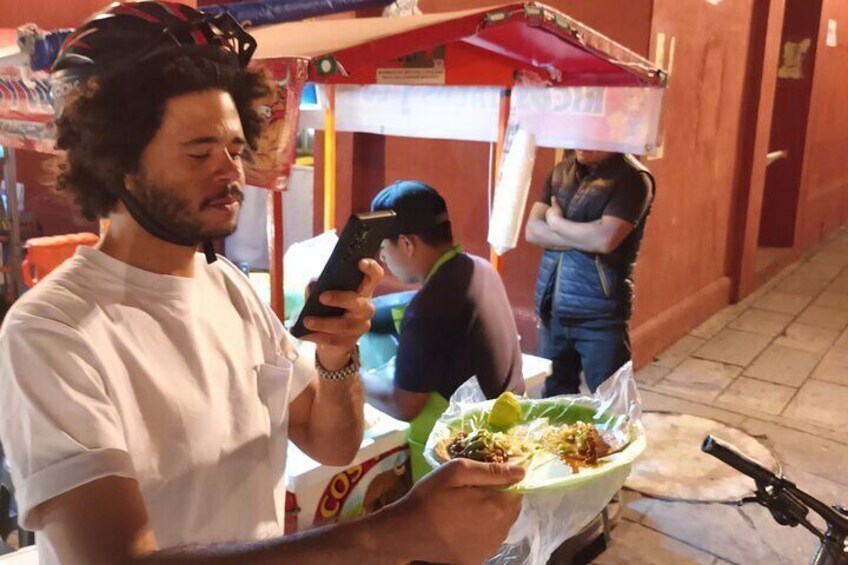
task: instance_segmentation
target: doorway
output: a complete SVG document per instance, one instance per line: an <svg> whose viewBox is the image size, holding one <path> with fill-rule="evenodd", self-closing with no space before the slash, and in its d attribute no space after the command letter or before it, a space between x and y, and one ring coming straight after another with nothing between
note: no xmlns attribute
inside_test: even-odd
<svg viewBox="0 0 848 565"><path fill-rule="evenodd" d="M769 154L760 220L756 258L756 270L759 280L767 279L783 266L786 257L791 256L796 237L796 230L807 127L810 110L815 55L822 9L822 0L786 0L780 43L781 47L769 143Z"/></svg>

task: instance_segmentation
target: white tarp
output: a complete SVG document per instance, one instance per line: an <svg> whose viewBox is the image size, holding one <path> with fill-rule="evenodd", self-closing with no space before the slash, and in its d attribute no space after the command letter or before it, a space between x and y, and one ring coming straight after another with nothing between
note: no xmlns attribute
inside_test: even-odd
<svg viewBox="0 0 848 565"><path fill-rule="evenodd" d="M512 90L509 127L523 130L535 135L537 146L553 148L577 148L610 151L643 155L653 153L657 146L662 105L663 89L658 87L553 87L517 86Z"/></svg>
<svg viewBox="0 0 848 565"><path fill-rule="evenodd" d="M500 98L500 87L467 87L376 85L357 86L353 85L336 85L336 130L340 132L361 132L404 137L439 139L454 139L487 142L497 141ZM301 118L300 126L322 128L324 123L318 123L318 115ZM319 100L326 100L325 87L321 84Z"/></svg>
<svg viewBox="0 0 848 565"><path fill-rule="evenodd" d="M533 134L538 147L595 149L643 155L653 153L657 147L664 89L657 87L559 87L517 86L512 89L509 127L512 131L520 129ZM336 129L340 132L360 132L416 138L469 140L494 143L498 138L500 87L469 87L370 85L336 85ZM300 127L323 128L323 111L301 112ZM319 100L325 105L326 95L325 86L319 84Z"/></svg>

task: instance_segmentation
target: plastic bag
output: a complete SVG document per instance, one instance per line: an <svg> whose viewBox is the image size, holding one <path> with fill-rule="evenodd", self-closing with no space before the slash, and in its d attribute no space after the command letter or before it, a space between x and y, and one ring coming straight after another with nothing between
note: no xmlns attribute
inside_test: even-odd
<svg viewBox="0 0 848 565"><path fill-rule="evenodd" d="M391 361L395 358L399 342L396 336L389 334L380 334L369 332L361 337L359 342L360 350L360 359L361 367L362 371L382 369ZM394 370L392 365L391 373L387 373L389 380L393 380L394 374Z"/></svg>
<svg viewBox="0 0 848 565"><path fill-rule="evenodd" d="M645 432L640 422L641 404L633 373L632 363L628 362L609 379L601 385L594 396L569 395L537 400L521 399L523 419L546 417L553 423L578 420L591 421L600 429L613 434L618 440L627 442L623 449L601 459L598 466L581 468L576 474L554 455L534 457L528 464L526 476L521 482L508 488L524 495L521 513L497 555L490 559L489 563L525 565L544 565L554 550L566 540L577 534L600 513L616 492L622 488L633 461L646 447ZM441 464L435 453L436 445L460 429L469 429L481 421L495 401L486 399L475 377L461 386L451 398L449 407L439 420L430 435L425 448L425 457L430 465L435 467Z"/></svg>
<svg viewBox="0 0 848 565"><path fill-rule="evenodd" d="M497 181L487 240L499 256L516 247L520 233L532 178L536 151L535 135L519 128L510 137Z"/></svg>
<svg viewBox="0 0 848 565"><path fill-rule="evenodd" d="M283 256L284 276L283 286L286 304L286 311L291 313L290 317L296 318L305 303L305 292L308 284L319 277L327 262L338 240L335 230L329 230L315 237L292 244Z"/></svg>
<svg viewBox="0 0 848 565"><path fill-rule="evenodd" d="M423 15L423 13L418 6L418 0L397 0L384 8L382 14L383 17L398 17Z"/></svg>

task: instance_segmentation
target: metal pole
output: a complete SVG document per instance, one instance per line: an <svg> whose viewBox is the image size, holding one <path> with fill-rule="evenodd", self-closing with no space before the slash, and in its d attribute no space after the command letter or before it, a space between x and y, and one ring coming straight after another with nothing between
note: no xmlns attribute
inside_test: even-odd
<svg viewBox="0 0 848 565"><path fill-rule="evenodd" d="M285 321L284 274L283 261L284 241L283 206L282 200L283 196L281 191L272 191L268 193L267 216L267 225L269 256L269 270L271 290L271 308L281 321Z"/></svg>
<svg viewBox="0 0 848 565"><path fill-rule="evenodd" d="M329 231L335 227L336 219L336 146L337 142L335 112L335 84L328 84L326 89L327 95L327 106L324 111L324 231Z"/></svg>
<svg viewBox="0 0 848 565"><path fill-rule="evenodd" d="M10 263L11 271L9 279L11 287L11 296L16 299L23 290L23 286L21 270L22 256L22 249L20 231L20 221L17 198L16 151L14 147L7 147L7 154L4 166L4 177L7 196L8 212L11 220L10 239Z"/></svg>

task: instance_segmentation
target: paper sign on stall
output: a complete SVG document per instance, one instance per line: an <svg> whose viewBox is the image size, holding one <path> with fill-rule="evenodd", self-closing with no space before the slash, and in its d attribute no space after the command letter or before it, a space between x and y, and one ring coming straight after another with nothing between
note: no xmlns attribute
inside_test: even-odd
<svg viewBox="0 0 848 565"><path fill-rule="evenodd" d="M426 85L445 85L445 46L441 45L431 50L412 53L399 59L395 65L383 67L376 69L376 84Z"/></svg>
<svg viewBox="0 0 848 565"><path fill-rule="evenodd" d="M826 44L829 47L837 47L837 21L834 19L829 19L827 27Z"/></svg>

